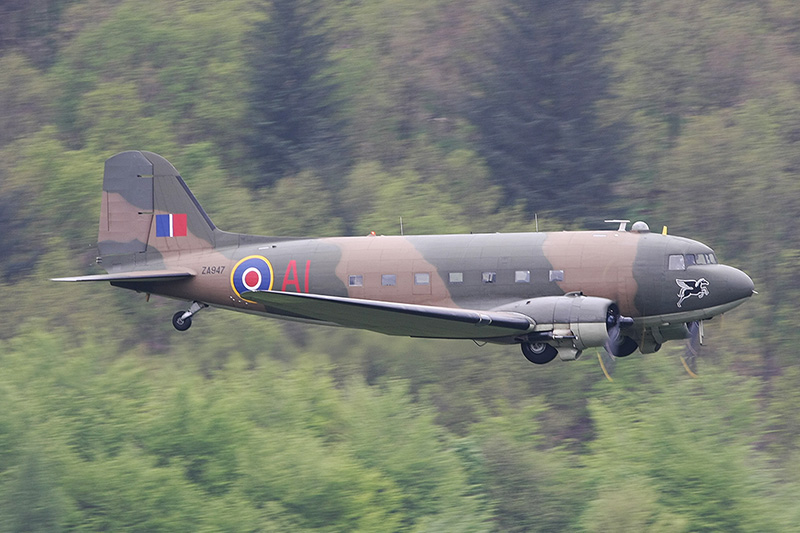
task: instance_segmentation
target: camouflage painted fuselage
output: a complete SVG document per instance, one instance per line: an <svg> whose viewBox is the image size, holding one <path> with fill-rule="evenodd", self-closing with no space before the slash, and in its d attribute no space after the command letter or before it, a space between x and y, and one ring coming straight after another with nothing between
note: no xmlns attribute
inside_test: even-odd
<svg viewBox="0 0 800 533"><path fill-rule="evenodd" d="M190 252L145 253L137 264L159 269L189 269L197 275L181 281L142 283L127 287L186 300L199 300L212 305L256 312L271 312L262 305L252 303L236 292L232 278L237 263L248 256L263 257L272 268L264 277L269 289L418 304L491 310L522 299L579 292L616 301L622 314L638 319L652 318L662 322L673 314L690 314L683 321L710 317L703 310L727 305L752 294L752 288L736 269L720 264L694 265L682 270L667 270L668 256L678 254L714 253L705 245L688 239L657 234L610 231L409 236L375 236L288 240L246 236L242 241L256 243L232 245ZM702 298L688 298L680 308L677 278L708 279L711 290Z"/></svg>
<svg viewBox="0 0 800 533"><path fill-rule="evenodd" d="M573 293L614 302L620 314L634 319L628 336L637 338L641 351L656 349L665 339L685 337L685 323L710 318L740 304L753 293L753 282L741 271L718 263L711 249L701 243L680 237L622 230L537 233L346 237L317 239L255 236L222 232L213 225L174 168L163 157L147 152L123 152L107 160L98 245L108 276L69 278L73 280L103 279L123 288L247 312L320 323L349 325L394 334L450 338L484 338L496 342L526 342L534 332L556 327L526 311L547 301L560 306L558 298ZM500 324L504 317L527 319L505 333L501 329L485 337L478 330L474 333L420 328L394 330L390 324L359 326L357 321L337 320L336 309L347 315L347 307L337 307L329 313L316 313L307 301L295 306L292 300L272 293L289 293L328 298L337 305L364 300L427 307L389 307L402 322L403 313L443 313L439 308L498 312L480 319ZM604 320L593 316L584 320Z"/></svg>

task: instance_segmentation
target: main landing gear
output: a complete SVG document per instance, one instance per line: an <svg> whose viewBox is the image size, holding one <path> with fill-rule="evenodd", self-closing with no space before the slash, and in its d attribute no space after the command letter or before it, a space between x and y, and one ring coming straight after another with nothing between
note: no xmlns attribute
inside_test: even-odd
<svg viewBox="0 0 800 533"><path fill-rule="evenodd" d="M554 359L558 353L556 348L544 342L523 342L521 345L522 351L527 360L535 364L544 364L548 363Z"/></svg>
<svg viewBox="0 0 800 533"><path fill-rule="evenodd" d="M184 331L188 330L192 323L192 316L204 308L208 307L208 305L200 302L194 301L188 311L179 311L174 314L172 318L172 323L176 330L180 331Z"/></svg>

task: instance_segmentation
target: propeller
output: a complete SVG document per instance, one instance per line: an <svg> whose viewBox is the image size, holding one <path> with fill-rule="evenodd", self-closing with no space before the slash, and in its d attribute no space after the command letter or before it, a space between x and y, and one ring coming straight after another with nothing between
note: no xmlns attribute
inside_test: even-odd
<svg viewBox="0 0 800 533"><path fill-rule="evenodd" d="M598 351L598 360L606 378L610 381L614 381L611 376L615 367L617 357L626 357L635 351L638 346L636 342L622 333L622 327L633 323L633 319L626 317L620 315L617 305L611 305L608 310L606 318L606 322L608 338L604 346L604 352Z"/></svg>
<svg viewBox="0 0 800 533"><path fill-rule="evenodd" d="M700 352L700 348L703 344L703 321L694 321L687 324L689 332L689 336L687 340L685 354L681 356L681 361L688 374L693 378L697 378L697 358Z"/></svg>

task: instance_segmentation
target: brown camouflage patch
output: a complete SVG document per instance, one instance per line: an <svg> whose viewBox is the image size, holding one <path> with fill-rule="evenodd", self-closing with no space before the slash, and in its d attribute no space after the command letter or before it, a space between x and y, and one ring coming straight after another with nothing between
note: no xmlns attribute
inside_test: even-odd
<svg viewBox="0 0 800 533"><path fill-rule="evenodd" d="M640 314L634 302L638 286L633 274L633 267L637 252L640 236L633 232L571 232L549 233L543 247L544 254L555 270L564 271L564 280L555 282L565 292L581 291L587 295L603 297L617 302L623 315L636 316Z"/></svg>

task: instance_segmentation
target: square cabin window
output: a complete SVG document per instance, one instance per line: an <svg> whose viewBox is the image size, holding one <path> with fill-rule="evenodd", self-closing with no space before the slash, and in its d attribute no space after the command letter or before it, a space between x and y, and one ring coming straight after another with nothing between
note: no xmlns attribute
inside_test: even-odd
<svg viewBox="0 0 800 533"><path fill-rule="evenodd" d="M363 286L363 275L350 275L349 278L349 286L354 287L358 287Z"/></svg>
<svg viewBox="0 0 800 533"><path fill-rule="evenodd" d="M483 283L495 283L496 281L497 276L496 272L483 272L482 275L482 279Z"/></svg>
<svg viewBox="0 0 800 533"><path fill-rule="evenodd" d="M519 271L515 271L515 283L530 283L530 271L527 270L523 271L517 270Z"/></svg>
<svg viewBox="0 0 800 533"><path fill-rule="evenodd" d="M394 274L384 274L381 278L381 282L382 286L396 286L396 275Z"/></svg>
<svg viewBox="0 0 800 533"><path fill-rule="evenodd" d="M676 271L681 270L681 271L686 269L685 259L682 254L677 254L673 255L670 255L668 265L669 270Z"/></svg>
<svg viewBox="0 0 800 533"><path fill-rule="evenodd" d="M414 285L430 285L430 273L414 273Z"/></svg>
<svg viewBox="0 0 800 533"><path fill-rule="evenodd" d="M463 272L450 272L449 275L449 282L452 283L463 283Z"/></svg>
<svg viewBox="0 0 800 533"><path fill-rule="evenodd" d="M549 281L552 282L563 282L564 280L564 271L562 270L550 270L549 275Z"/></svg>

